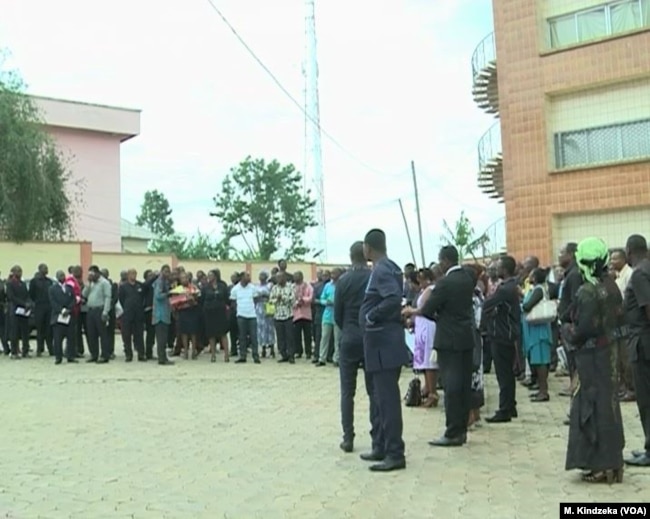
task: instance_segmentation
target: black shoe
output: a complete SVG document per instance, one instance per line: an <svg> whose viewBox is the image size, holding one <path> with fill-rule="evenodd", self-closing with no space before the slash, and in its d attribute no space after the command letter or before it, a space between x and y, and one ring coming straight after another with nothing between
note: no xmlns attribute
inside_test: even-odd
<svg viewBox="0 0 650 519"><path fill-rule="evenodd" d="M289 358L282 358L277 361L279 363L285 363L289 362Z"/></svg>
<svg viewBox="0 0 650 519"><path fill-rule="evenodd" d="M516 407L511 413L511 418L516 419L514 418L518 418L518 413Z"/></svg>
<svg viewBox="0 0 650 519"><path fill-rule="evenodd" d="M148 362L146 361L151 360L147 357L138 357L137 361L140 362Z"/></svg>
<svg viewBox="0 0 650 519"><path fill-rule="evenodd" d="M467 437L466 435L462 435L454 438L449 438L445 436L433 440L428 442L429 446L452 447L458 447L463 445L466 443Z"/></svg>
<svg viewBox="0 0 650 519"><path fill-rule="evenodd" d="M374 451L370 451L372 452L364 453L360 454L360 459L364 461L373 462L381 462L385 460L385 455L381 453Z"/></svg>
<svg viewBox="0 0 650 519"><path fill-rule="evenodd" d="M486 418L486 422L489 423L507 423L511 422L511 416L507 414L498 412L497 412L491 417Z"/></svg>
<svg viewBox="0 0 650 519"><path fill-rule="evenodd" d="M98 359L96 358L91 358L86 360L87 363L97 363L98 361Z"/></svg>
<svg viewBox="0 0 650 519"><path fill-rule="evenodd" d="M326 363L318 361L318 362L315 363L315 367L323 367L327 365Z"/></svg>
<svg viewBox="0 0 650 519"><path fill-rule="evenodd" d="M316 358L315 358L310 362L315 365L319 363L318 359Z"/></svg>
<svg viewBox="0 0 650 519"><path fill-rule="evenodd" d="M642 467L650 467L650 456L646 453L642 453L642 456L637 456L625 459L624 462L629 465L633 466Z"/></svg>
<svg viewBox="0 0 650 519"><path fill-rule="evenodd" d="M171 366L175 364L173 361L168 360L158 361L158 365L163 366Z"/></svg>
<svg viewBox="0 0 650 519"><path fill-rule="evenodd" d="M62 359L56 359L55 361L55 365L58 365L62 363Z"/></svg>
<svg viewBox="0 0 650 519"><path fill-rule="evenodd" d="M68 358L67 361L69 363L78 363L78 360L74 358Z"/></svg>
<svg viewBox="0 0 650 519"><path fill-rule="evenodd" d="M351 440L343 440L340 444L339 446L342 451L346 453L350 453L353 452L353 441Z"/></svg>
<svg viewBox="0 0 650 519"><path fill-rule="evenodd" d="M406 464L405 459L395 460L387 458L384 461L369 467L369 470L375 472L388 472L396 470L401 470L406 468Z"/></svg>
<svg viewBox="0 0 650 519"><path fill-rule="evenodd" d="M240 358L236 360L235 363L238 364L246 363L247 361L247 359L245 358Z"/></svg>
<svg viewBox="0 0 650 519"><path fill-rule="evenodd" d="M261 361L259 357L255 357L254 359L254 363L257 364L261 364Z"/></svg>
<svg viewBox="0 0 650 519"><path fill-rule="evenodd" d="M291 364L295 364L295 359L293 358L289 358L288 361Z"/></svg>
<svg viewBox="0 0 650 519"><path fill-rule="evenodd" d="M131 362L133 361L133 357L126 357L125 360L126 363Z"/></svg>
<svg viewBox="0 0 650 519"><path fill-rule="evenodd" d="M101 358L97 360L97 364L104 364L109 363L109 359L103 358Z"/></svg>

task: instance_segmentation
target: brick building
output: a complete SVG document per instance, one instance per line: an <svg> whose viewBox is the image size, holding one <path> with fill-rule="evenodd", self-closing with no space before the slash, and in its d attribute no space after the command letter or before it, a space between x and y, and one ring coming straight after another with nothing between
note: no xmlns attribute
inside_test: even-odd
<svg viewBox="0 0 650 519"><path fill-rule="evenodd" d="M536 253L544 262L553 261L561 244L591 235L601 236L611 247L623 245L629 233L642 233L650 239L650 0L493 0L495 31L479 44L473 55L474 98L478 105L498 119L479 142L479 185L486 194L505 203L508 250L518 257Z"/></svg>

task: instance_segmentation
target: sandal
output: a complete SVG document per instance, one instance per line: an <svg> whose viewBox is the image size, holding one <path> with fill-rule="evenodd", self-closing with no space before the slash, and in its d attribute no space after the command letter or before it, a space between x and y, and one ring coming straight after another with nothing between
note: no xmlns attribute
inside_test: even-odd
<svg viewBox="0 0 650 519"><path fill-rule="evenodd" d="M531 396L530 401L533 402L546 402L550 401L550 397L548 394L544 395L538 393L533 396Z"/></svg>
<svg viewBox="0 0 650 519"><path fill-rule="evenodd" d="M606 482L611 485L615 482L618 483L622 483L623 479L623 468L618 469L601 471L595 472L591 471L582 475L581 477L582 481L590 483L602 483Z"/></svg>
<svg viewBox="0 0 650 519"><path fill-rule="evenodd" d="M421 407L427 408L436 407L438 406L439 400L439 395L436 393L430 393L423 401L421 405Z"/></svg>

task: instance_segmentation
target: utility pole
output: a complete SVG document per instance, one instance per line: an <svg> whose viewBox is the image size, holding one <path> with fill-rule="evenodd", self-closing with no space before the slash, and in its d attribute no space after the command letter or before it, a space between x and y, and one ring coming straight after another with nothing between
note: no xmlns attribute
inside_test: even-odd
<svg viewBox="0 0 650 519"><path fill-rule="evenodd" d="M415 168L414 161L411 161L411 167L415 198L418 229L419 240L420 244L420 248L422 263L421 265L424 269L426 266L423 239L421 217L419 201L419 197L416 174Z"/></svg>
<svg viewBox="0 0 650 519"><path fill-rule="evenodd" d="M402 201L401 199L398 200L399 204L401 213L405 227L407 237L409 245L411 255L413 263L415 264L417 263L412 242L411 236L409 228L405 214Z"/></svg>

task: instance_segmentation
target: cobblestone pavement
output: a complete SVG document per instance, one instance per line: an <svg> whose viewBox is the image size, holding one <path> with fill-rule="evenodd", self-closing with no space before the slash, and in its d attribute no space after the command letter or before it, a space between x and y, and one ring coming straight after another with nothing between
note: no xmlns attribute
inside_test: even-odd
<svg viewBox="0 0 650 519"><path fill-rule="evenodd" d="M317 369L303 360L292 366L265 361L260 365L211 364L205 354L198 361L181 361L172 367L118 360L107 365L54 365L49 358L19 361L0 360L0 389L2 393L0 517L30 519L131 517L136 518L405 518L410 517L489 518L558 517L558 501L641 501L649 495L650 471L628 470L623 486L590 485L577 482L577 475L563 470L567 428L562 425L568 400L555 396L550 404L531 404L520 394L520 419L508 425L486 425L472 434L467 447L454 449L429 448L426 441L440 434L445 420L441 409L404 409L408 470L385 474L371 474L357 453L367 448L367 400L360 385L356 417L358 426L356 452L347 455L339 451L338 374L332 367ZM623 404L628 448L641 447L641 431L635 404ZM487 412L492 412L497 398L494 375L488 377ZM566 379L552 379L554 395ZM411 376L405 372L402 379L404 389Z"/></svg>

